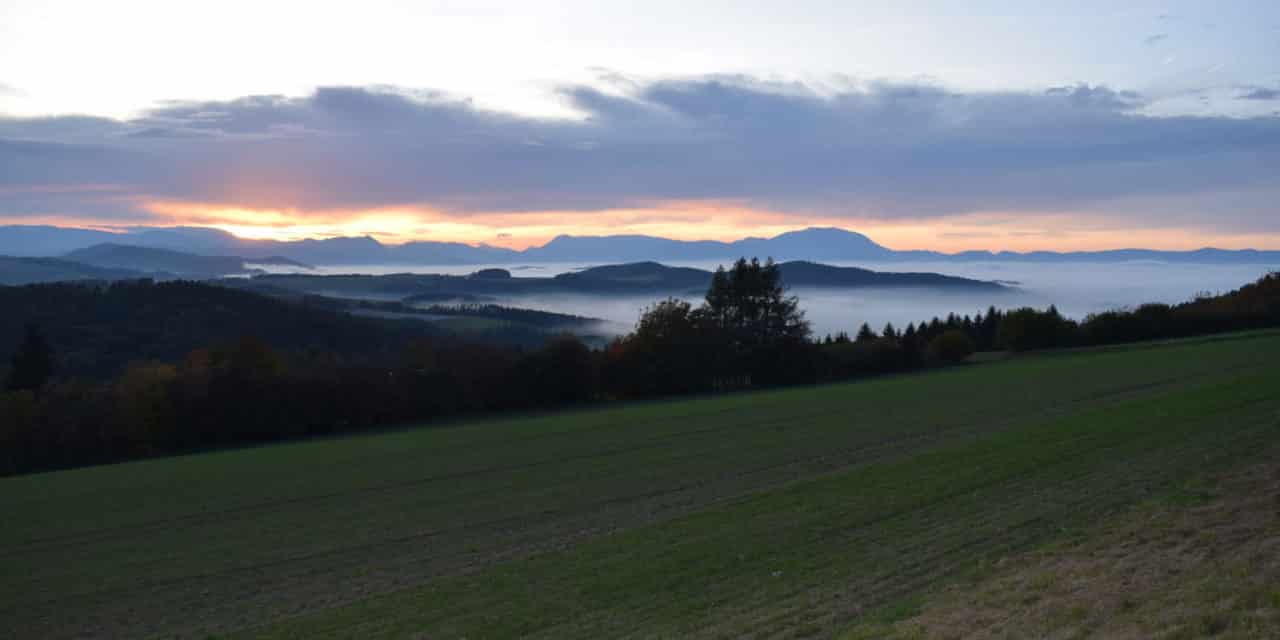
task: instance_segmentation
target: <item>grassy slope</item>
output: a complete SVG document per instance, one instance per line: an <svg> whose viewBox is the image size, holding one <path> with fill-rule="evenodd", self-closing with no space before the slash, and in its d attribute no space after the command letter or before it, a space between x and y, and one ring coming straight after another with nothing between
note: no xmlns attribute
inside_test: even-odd
<svg viewBox="0 0 1280 640"><path fill-rule="evenodd" d="M655 403L227 452L0 480L0 563L0 629L56 637L84 631L120 635L223 632L289 637L402 635L423 630L440 637L655 635L828 635L870 619L903 615L944 582L979 574L1011 551L1033 547L1279 439L1280 333L1024 359L967 368L851 384Z"/></svg>

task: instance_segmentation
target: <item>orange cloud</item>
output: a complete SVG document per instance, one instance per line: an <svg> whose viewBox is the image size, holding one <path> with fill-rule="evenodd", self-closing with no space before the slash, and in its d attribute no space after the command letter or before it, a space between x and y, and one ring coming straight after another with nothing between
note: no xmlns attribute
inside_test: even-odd
<svg viewBox="0 0 1280 640"><path fill-rule="evenodd" d="M1138 227L1106 215L1090 213L1060 214L1029 212L983 212L927 221L889 222L870 222L855 228L886 246L896 249L923 249L948 252L971 250L1014 251L1092 251L1132 248L1171 250L1192 250L1210 246L1227 249L1263 249L1280 247L1280 234L1245 233L1178 227L1152 228Z"/></svg>

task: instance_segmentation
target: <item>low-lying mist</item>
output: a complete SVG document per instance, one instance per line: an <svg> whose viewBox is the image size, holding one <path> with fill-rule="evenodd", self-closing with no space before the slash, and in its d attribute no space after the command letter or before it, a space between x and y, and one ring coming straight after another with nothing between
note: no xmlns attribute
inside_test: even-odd
<svg viewBox="0 0 1280 640"><path fill-rule="evenodd" d="M1010 261L963 262L894 262L831 263L894 272L929 272L1004 282L1012 288L1005 294L952 293L912 289L793 289L816 335L846 331L853 333L864 321L879 331L888 321L899 327L952 313L973 315L993 305L999 308L1056 305L1064 315L1078 319L1095 312L1135 306L1148 302L1176 303L1190 299L1200 292L1221 293L1251 282L1280 265L1171 264L1154 262L1063 264ZM657 300L658 296L539 295L502 297L485 302L605 319L598 334L619 334L631 330L643 309ZM546 277L595 265L576 263L543 263L539 264L416 266L390 265L328 266L309 273L322 274L358 273L377 274L413 272L465 275L487 267L507 268L514 277ZM674 263L672 265L714 269L716 262ZM702 296L691 293L682 297L698 304Z"/></svg>
<svg viewBox="0 0 1280 640"><path fill-rule="evenodd" d="M1219 293L1234 289L1278 268L1259 265L1175 265L1158 263L1062 264L1008 262L954 263L897 263L847 264L882 271L932 272L1010 283L1011 291L1003 294L978 294L909 289L790 289L790 293L798 297L816 336L845 331L852 333L865 321L878 331L889 321L898 327L950 313L974 315L992 306L1005 309L1023 306L1046 307L1053 303L1065 315L1079 320L1091 313L1134 306L1148 302L1175 303L1185 301L1202 292ZM495 301L500 304L601 318L609 322L601 330L622 333L632 329L642 309L656 301L656 297L606 297L564 295L506 298ZM549 275L549 265L538 265L538 275ZM679 296L697 304L702 296ZM680 265L714 269L715 264ZM518 277L526 273L512 271Z"/></svg>

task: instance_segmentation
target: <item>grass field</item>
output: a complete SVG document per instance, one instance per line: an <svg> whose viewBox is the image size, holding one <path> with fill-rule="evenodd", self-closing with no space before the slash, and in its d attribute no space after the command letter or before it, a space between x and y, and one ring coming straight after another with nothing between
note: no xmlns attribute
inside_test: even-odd
<svg viewBox="0 0 1280 640"><path fill-rule="evenodd" d="M1105 519L1073 535L1002 560L1000 567L979 582L958 583L932 595L917 614L889 623L861 624L845 635L850 639L874 637L901 640L925 637L968 639L1072 638L1235 638L1247 640L1280 636L1280 450L1270 450L1256 463L1209 475L1175 493L1149 499L1119 515Z"/></svg>
<svg viewBox="0 0 1280 640"><path fill-rule="evenodd" d="M188 456L0 480L0 637L162 636L327 637L829 637L924 628L945 613L949 585L1006 579L1004 560L1093 535L1098 522L1131 516L1134 507L1179 498L1211 476L1254 463L1280 443L1280 333L1268 332L1157 345L1044 355L857 383L629 405Z"/></svg>

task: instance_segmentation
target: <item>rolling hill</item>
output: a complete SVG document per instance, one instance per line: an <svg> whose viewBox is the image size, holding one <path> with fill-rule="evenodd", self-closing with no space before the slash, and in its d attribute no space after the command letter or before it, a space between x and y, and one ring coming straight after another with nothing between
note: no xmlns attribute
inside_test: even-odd
<svg viewBox="0 0 1280 640"><path fill-rule="evenodd" d="M179 361L191 350L227 343L250 334L286 351L322 348L345 354L381 354L400 349L411 338L446 334L429 323L361 318L317 305L306 305L233 289L190 282L143 282L112 283L69 283L0 287L0 308L22 311L0 314L0 353L13 353L27 323L38 323L57 349L59 373L67 376L98 377L116 374L130 362Z"/></svg>
<svg viewBox="0 0 1280 640"><path fill-rule="evenodd" d="M221 256L203 256L175 251L110 243L104 243L67 253L65 259L100 267L128 269L141 272L164 273L192 277L216 277L247 272L244 258Z"/></svg>
<svg viewBox="0 0 1280 640"><path fill-rule="evenodd" d="M89 280L106 281L141 278L147 276L142 272L130 269L98 267L64 259L48 258L0 256L0 285L10 286L49 282Z"/></svg>
<svg viewBox="0 0 1280 640"><path fill-rule="evenodd" d="M414 339L433 338L444 342L493 344L534 348L560 333L571 332L594 344L604 340L599 334L600 319L492 305L440 305L427 303L415 308L401 303L341 299L279 291L258 292L200 282L98 281L0 286L0 308L11 311L0 315L0 354L13 354L28 323L39 324L56 349L59 375L92 379L116 375L129 363L153 361L177 362L194 349L223 345L251 335L289 353L322 350L365 361L393 361ZM0 361L0 379L8 363Z"/></svg>
<svg viewBox="0 0 1280 640"><path fill-rule="evenodd" d="M270 256L252 260L237 256L208 256L163 249L111 243L103 243L68 253L64 259L99 267L127 269L147 273L201 279L260 272L251 265L275 265L306 269L309 265L278 256Z"/></svg>

